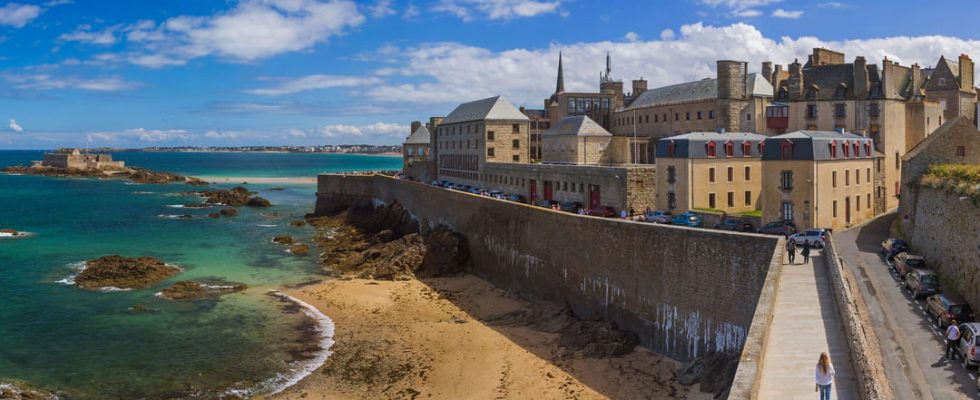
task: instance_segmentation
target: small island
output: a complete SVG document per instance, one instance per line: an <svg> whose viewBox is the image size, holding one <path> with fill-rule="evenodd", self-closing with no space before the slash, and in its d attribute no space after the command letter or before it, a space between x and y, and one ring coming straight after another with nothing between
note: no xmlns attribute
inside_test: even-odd
<svg viewBox="0 0 980 400"><path fill-rule="evenodd" d="M45 153L43 160L33 161L31 166L10 166L2 169L5 173L16 174L67 177L84 177L125 179L136 183L153 184L184 183L194 185L208 185L208 182L192 177L185 177L180 175L164 172L158 172L136 167L127 167L123 161L113 161L111 154L96 154L84 153L77 149L59 149L51 153Z"/></svg>
<svg viewBox="0 0 980 400"><path fill-rule="evenodd" d="M29 236L30 234L26 232L19 231L14 229L6 228L0 228L0 238L19 238Z"/></svg>
<svg viewBox="0 0 980 400"><path fill-rule="evenodd" d="M162 298L170 300L196 300L210 298L216 298L228 294L240 292L246 289L247 285L239 283L219 281L208 282L194 281L179 281L173 285L162 290L158 295Z"/></svg>
<svg viewBox="0 0 980 400"><path fill-rule="evenodd" d="M143 289L179 273L181 269L151 257L137 257L133 258L116 255L112 255L85 262L85 268L74 279L75 285L80 288L90 290L104 290L108 288L125 289Z"/></svg>

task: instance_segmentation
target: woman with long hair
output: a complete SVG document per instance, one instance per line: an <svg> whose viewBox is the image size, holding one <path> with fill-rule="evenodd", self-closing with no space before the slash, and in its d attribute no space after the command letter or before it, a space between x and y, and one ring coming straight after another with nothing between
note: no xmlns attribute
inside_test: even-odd
<svg viewBox="0 0 980 400"><path fill-rule="evenodd" d="M819 357L816 367L815 376L816 385L814 390L819 392L819 400L831 400L831 390L833 379L835 375L835 371L832 364L829 356L826 352L822 352Z"/></svg>

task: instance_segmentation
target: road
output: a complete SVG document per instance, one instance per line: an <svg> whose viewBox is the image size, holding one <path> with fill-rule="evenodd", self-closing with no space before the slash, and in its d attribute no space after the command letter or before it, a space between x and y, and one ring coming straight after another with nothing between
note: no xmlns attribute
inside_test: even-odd
<svg viewBox="0 0 980 400"><path fill-rule="evenodd" d="M944 345L943 338L934 320L925 313L925 300L915 300L900 286L898 277L879 254L880 244L888 235L889 227L896 215L892 213L880 217L866 224L835 234L838 254L856 278L859 289L867 305L872 325L878 338L887 377L897 399L980 399L975 384L976 368L966 369L958 362L947 362L943 356Z"/></svg>

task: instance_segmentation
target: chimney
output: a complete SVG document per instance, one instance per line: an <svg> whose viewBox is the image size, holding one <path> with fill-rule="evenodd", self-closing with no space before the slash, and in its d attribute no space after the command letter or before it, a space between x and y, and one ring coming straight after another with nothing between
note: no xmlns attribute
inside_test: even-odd
<svg viewBox="0 0 980 400"><path fill-rule="evenodd" d="M887 59L887 56L882 62L882 98L893 98L897 92L895 79L896 71L896 67L895 63Z"/></svg>
<svg viewBox="0 0 980 400"><path fill-rule="evenodd" d="M634 96L638 96L647 90L648 84L646 80L641 77L640 79L632 81L632 91Z"/></svg>
<svg viewBox="0 0 980 400"><path fill-rule="evenodd" d="M443 117L430 117L429 121L426 125L426 126L433 138L435 137L435 131L439 124L441 124Z"/></svg>
<svg viewBox="0 0 980 400"><path fill-rule="evenodd" d="M960 90L966 92L970 92L974 90L974 66L971 58L968 55L962 54L959 57Z"/></svg>
<svg viewBox="0 0 980 400"><path fill-rule="evenodd" d="M803 85L804 85L802 73L802 67L798 60L794 60L794 62L789 65L789 75L788 84L789 100L801 100L803 96Z"/></svg>
<svg viewBox="0 0 980 400"><path fill-rule="evenodd" d="M769 61L766 61L762 63L762 67L761 72L762 75L766 81L772 82L773 75L772 71L773 63Z"/></svg>
<svg viewBox="0 0 980 400"><path fill-rule="evenodd" d="M853 92L856 99L861 100L867 99L870 87L869 84L869 79L866 60L862 55L855 58L853 65Z"/></svg>
<svg viewBox="0 0 980 400"><path fill-rule="evenodd" d="M783 66L780 64L776 64L770 82L773 86L774 88L778 88L780 79L783 72Z"/></svg>
<svg viewBox="0 0 980 400"><path fill-rule="evenodd" d="M410 132L409 133L410 135L420 128L422 125L420 121L412 121L411 124Z"/></svg>
<svg viewBox="0 0 980 400"><path fill-rule="evenodd" d="M916 98L921 95L921 91L922 79L920 66L916 63L911 66L911 74L912 84L910 96L912 98Z"/></svg>

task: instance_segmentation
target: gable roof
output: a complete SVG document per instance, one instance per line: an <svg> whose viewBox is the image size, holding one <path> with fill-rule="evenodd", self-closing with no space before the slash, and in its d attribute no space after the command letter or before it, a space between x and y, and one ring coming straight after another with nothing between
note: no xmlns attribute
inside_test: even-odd
<svg viewBox="0 0 980 400"><path fill-rule="evenodd" d="M430 132L425 126L421 126L413 132L405 141L404 144L430 144Z"/></svg>
<svg viewBox="0 0 980 400"><path fill-rule="evenodd" d="M710 78L646 90L642 93L626 108L627 110L636 108L717 98L717 79ZM773 97L773 86L759 74L751 73L746 76L746 89L749 97Z"/></svg>
<svg viewBox="0 0 980 400"><path fill-rule="evenodd" d="M543 137L566 136L593 137L595 136L608 137L613 135L597 123L587 116L583 115L576 116L570 116L562 118L550 129L543 133Z"/></svg>
<svg viewBox="0 0 980 400"><path fill-rule="evenodd" d="M508 101L501 96L496 96L489 98L483 99L461 104L454 109L446 118L442 120L441 125L465 122L487 120L509 120L526 121L530 119L522 113Z"/></svg>

